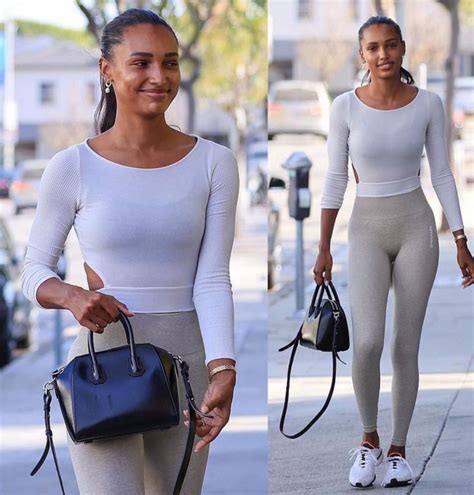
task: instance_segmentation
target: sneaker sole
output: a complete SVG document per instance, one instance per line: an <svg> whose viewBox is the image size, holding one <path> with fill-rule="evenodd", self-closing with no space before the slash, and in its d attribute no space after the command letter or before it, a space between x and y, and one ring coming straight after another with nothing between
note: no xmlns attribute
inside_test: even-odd
<svg viewBox="0 0 474 495"><path fill-rule="evenodd" d="M394 479L391 479L389 483L384 484L383 487L388 488L405 486L410 485L413 483L413 480L399 481L397 479L393 478Z"/></svg>
<svg viewBox="0 0 474 495"><path fill-rule="evenodd" d="M350 483L350 484L352 487L362 489L372 487L375 481L376 477L375 475L373 479L368 485L362 485L362 483L358 483L354 484Z"/></svg>

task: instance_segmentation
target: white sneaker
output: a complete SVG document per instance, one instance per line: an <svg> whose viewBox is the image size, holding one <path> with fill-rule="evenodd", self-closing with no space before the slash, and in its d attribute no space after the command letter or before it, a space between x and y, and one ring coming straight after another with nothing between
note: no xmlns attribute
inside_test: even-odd
<svg viewBox="0 0 474 495"><path fill-rule="evenodd" d="M384 487L395 487L409 485L413 483L413 479L414 477L413 472L406 459L398 455L394 455L386 458L385 465L385 473L382 485Z"/></svg>
<svg viewBox="0 0 474 495"><path fill-rule="evenodd" d="M371 486L374 482L376 478L375 468L383 461L383 454L381 448L374 448L369 442L365 442L360 446L349 451L351 455L350 460L357 454L357 456L350 470L349 481L352 486L359 488L363 488Z"/></svg>

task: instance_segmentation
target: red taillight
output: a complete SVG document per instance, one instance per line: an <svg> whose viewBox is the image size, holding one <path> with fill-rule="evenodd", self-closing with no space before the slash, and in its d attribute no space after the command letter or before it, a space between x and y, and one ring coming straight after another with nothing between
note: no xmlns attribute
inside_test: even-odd
<svg viewBox="0 0 474 495"><path fill-rule="evenodd" d="M282 108L280 104L276 103L269 103L269 112L280 112Z"/></svg>
<svg viewBox="0 0 474 495"><path fill-rule="evenodd" d="M313 115L320 115L321 113L321 108L319 104L312 104L310 108L310 113Z"/></svg>
<svg viewBox="0 0 474 495"><path fill-rule="evenodd" d="M16 190L23 190L27 189L31 187L31 185L26 182L18 180L14 180L11 185L11 189Z"/></svg>

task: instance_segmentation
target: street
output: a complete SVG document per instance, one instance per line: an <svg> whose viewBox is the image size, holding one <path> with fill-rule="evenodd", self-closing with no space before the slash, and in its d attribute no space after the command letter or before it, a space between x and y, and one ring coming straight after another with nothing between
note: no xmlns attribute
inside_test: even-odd
<svg viewBox="0 0 474 495"><path fill-rule="evenodd" d="M472 357L473 353L473 291L460 288L461 274L455 258L456 251L450 232L440 235L440 261L424 324L419 358L420 382L418 397L408 437L407 456L417 478L414 486L391 489L398 493L461 495L472 493L474 489L472 445L473 395ZM268 348L269 362L269 493L282 495L355 493L348 481L348 473L353 461L349 461L348 451L360 443L360 426L351 380L351 350L340 354L346 365L339 363L335 391L328 409L312 429L301 438L294 440L285 439L278 430L290 351L280 353L276 350L294 338L302 318L295 317L294 258L295 221L288 216L287 191L273 189L270 194L281 210L282 266L279 283L269 296ZM309 176L312 199L311 216L304 221L305 251L305 304L309 303L314 286L311 270L316 257L319 234L319 203L327 162L325 143L320 137L280 135L269 146L270 168L272 175L288 179L280 164L295 150L303 150L314 163ZM295 361L286 430L294 433L307 423L321 407L329 390L331 371L331 358L329 354L299 348ZM332 252L334 260L333 279L350 324L350 316L347 289L347 226L355 195L355 181L350 170L350 179L343 206L339 212L333 237ZM389 347L393 309L393 295L391 291L387 311L385 344L381 364L381 389L379 405L379 433L384 454L389 445L391 430L391 368ZM473 184L457 179L467 236L472 237L474 230L472 211L474 196ZM425 162L422 167L422 187L440 225L441 209L430 183L428 167ZM372 493L383 493L380 484L383 472L380 466Z"/></svg>
<svg viewBox="0 0 474 495"><path fill-rule="evenodd" d="M235 305L235 326L238 375L231 420L219 437L212 443L203 493L205 495L233 495L266 493L267 485L266 467L267 463L267 374L266 361L260 358L266 355L266 311L261 309L266 307L266 207L255 207L241 218L231 261L231 276ZM1 493L5 495L25 495L59 493L59 486L52 458L48 458L44 466L34 478L28 475L41 454L44 444L44 430L42 404L42 386L56 367L53 350L54 322L54 310L34 310L35 342L29 351L18 356L0 372L0 387L2 391L2 405L0 417L0 477ZM52 428L67 494L78 493L66 445L66 433L57 403L54 399L52 410ZM34 211L26 209L20 216L14 216L9 200L0 200L0 209L21 252L26 245ZM68 261L67 281L86 288L87 284L81 262L82 258L76 236L71 232L66 243L66 254ZM69 311L61 311L64 330L63 356L64 357L78 330L78 323ZM243 203L240 212L245 210L245 199Z"/></svg>

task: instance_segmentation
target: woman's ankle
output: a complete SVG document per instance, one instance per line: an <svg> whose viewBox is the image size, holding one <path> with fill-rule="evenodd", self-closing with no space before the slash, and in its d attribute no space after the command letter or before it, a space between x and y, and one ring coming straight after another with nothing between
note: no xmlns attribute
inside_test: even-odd
<svg viewBox="0 0 474 495"><path fill-rule="evenodd" d="M374 447L375 448L379 448L380 444L379 436L378 435L377 431L376 431L368 433L364 432L362 438L362 444L364 443L368 443Z"/></svg>
<svg viewBox="0 0 474 495"><path fill-rule="evenodd" d="M394 445L392 444L389 449L387 455L387 457L398 455L404 458L405 458L406 454L405 450L405 446L400 446Z"/></svg>

